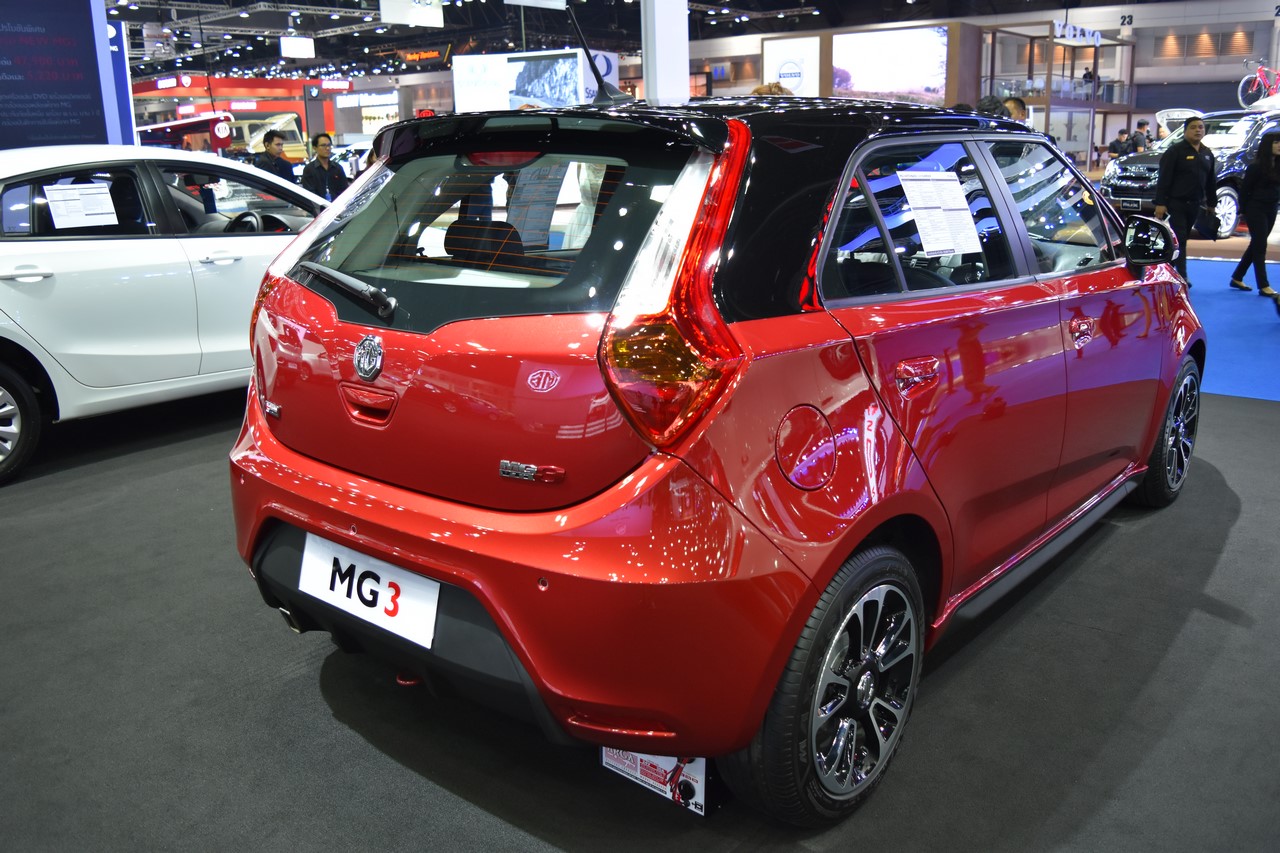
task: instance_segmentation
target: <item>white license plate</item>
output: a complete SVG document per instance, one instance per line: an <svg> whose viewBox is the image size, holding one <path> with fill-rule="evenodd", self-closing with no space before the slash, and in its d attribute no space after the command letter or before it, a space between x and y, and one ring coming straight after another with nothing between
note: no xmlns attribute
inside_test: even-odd
<svg viewBox="0 0 1280 853"><path fill-rule="evenodd" d="M431 648L434 637L440 584L434 581L312 534L308 533L303 554L299 584L301 591L370 623L376 625L425 648Z"/></svg>
<svg viewBox="0 0 1280 853"><path fill-rule="evenodd" d="M1121 209L1128 210L1137 210L1141 208L1141 200L1125 199L1120 199Z"/></svg>

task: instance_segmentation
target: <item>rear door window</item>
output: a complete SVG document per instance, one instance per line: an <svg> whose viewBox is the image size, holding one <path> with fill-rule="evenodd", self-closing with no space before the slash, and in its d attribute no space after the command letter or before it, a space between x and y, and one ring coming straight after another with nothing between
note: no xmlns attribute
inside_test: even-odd
<svg viewBox="0 0 1280 853"><path fill-rule="evenodd" d="M930 143L900 143L877 148L866 156L851 181L823 267L823 290L828 299L892 293L902 290L930 290L1004 279L1015 275L1008 240L978 170L963 143L955 140Z"/></svg>

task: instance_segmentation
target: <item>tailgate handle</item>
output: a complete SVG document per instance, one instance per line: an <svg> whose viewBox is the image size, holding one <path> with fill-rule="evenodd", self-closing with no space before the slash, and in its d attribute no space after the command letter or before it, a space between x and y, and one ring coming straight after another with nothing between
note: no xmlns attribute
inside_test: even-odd
<svg viewBox="0 0 1280 853"><path fill-rule="evenodd" d="M396 402L396 397L393 393L374 389L355 386L342 385L341 392L348 414L356 422L371 425L383 425L389 421Z"/></svg>
<svg viewBox="0 0 1280 853"><path fill-rule="evenodd" d="M895 380L900 394L907 399L912 399L922 393L937 382L940 368L940 360L932 355L903 360L895 366Z"/></svg>

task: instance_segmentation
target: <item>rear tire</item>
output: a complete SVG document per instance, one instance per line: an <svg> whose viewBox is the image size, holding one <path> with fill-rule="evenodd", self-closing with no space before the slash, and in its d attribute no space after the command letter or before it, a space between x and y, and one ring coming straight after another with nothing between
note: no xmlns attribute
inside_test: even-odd
<svg viewBox="0 0 1280 853"><path fill-rule="evenodd" d="M4 483L20 470L38 442L42 426L42 416L36 396L30 384L19 374L6 365L0 363L0 483Z"/></svg>
<svg viewBox="0 0 1280 853"><path fill-rule="evenodd" d="M1200 372L1195 361L1188 355L1180 368L1156 442L1148 461L1148 470L1138 487L1131 495L1132 502L1142 506L1157 508L1168 506L1178 497L1186 481L1197 435L1200 406Z"/></svg>
<svg viewBox="0 0 1280 853"><path fill-rule="evenodd" d="M778 684L760 729L746 748L717 762L724 779L740 798L784 822L807 827L835 824L853 812L879 783L901 743L920 677L925 625L919 585L909 560L894 548L876 546L855 554L837 573L814 608Z"/></svg>

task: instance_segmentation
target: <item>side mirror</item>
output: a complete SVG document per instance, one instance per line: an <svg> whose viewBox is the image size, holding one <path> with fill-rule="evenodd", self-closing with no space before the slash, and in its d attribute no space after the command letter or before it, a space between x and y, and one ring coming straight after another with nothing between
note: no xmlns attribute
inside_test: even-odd
<svg viewBox="0 0 1280 853"><path fill-rule="evenodd" d="M1124 242L1126 254L1130 266L1135 273L1139 273L1142 267L1162 263L1169 263L1177 257L1180 249L1176 238L1167 224L1152 218L1143 216L1132 216L1127 220Z"/></svg>

